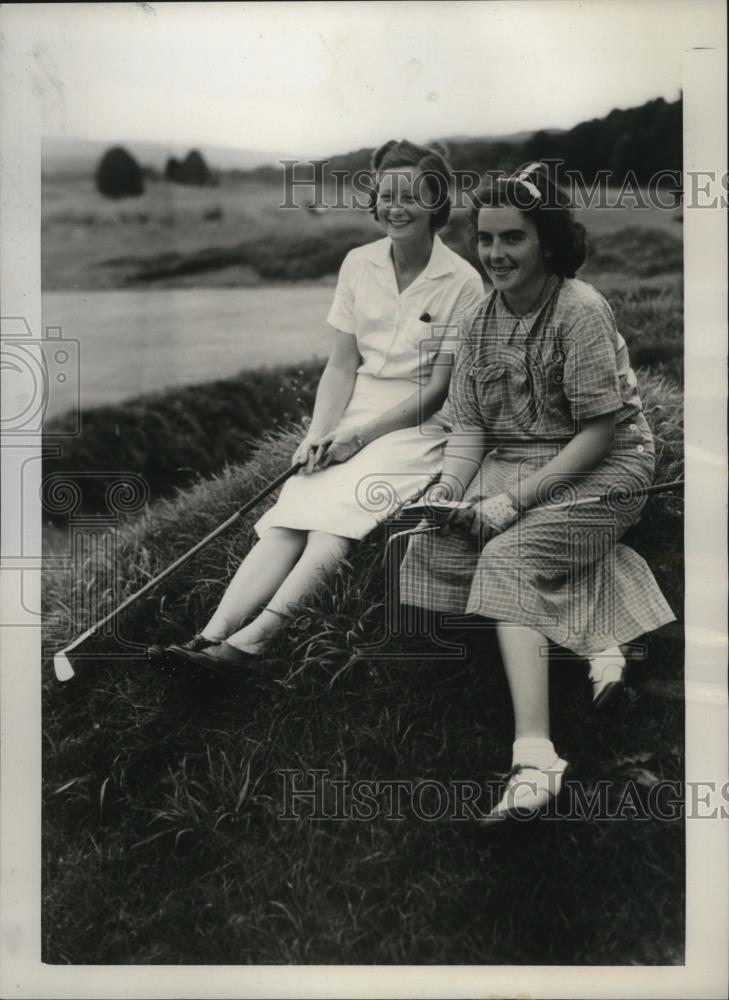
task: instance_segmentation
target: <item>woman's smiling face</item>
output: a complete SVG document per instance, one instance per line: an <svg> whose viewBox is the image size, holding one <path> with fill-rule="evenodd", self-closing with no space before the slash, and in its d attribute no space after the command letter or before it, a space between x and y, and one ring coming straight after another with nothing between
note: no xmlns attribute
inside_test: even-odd
<svg viewBox="0 0 729 1000"><path fill-rule="evenodd" d="M431 227L433 196L429 185L421 173L414 167L403 167L384 171L378 175L377 200L376 204L377 218L386 235L396 242L412 241L428 241L432 238Z"/></svg>
<svg viewBox="0 0 729 1000"><path fill-rule="evenodd" d="M529 305L530 298L536 298L548 273L536 226L532 219L515 208L506 207L487 207L480 209L478 216L477 238L478 254L485 271L495 288L503 292L507 300Z"/></svg>

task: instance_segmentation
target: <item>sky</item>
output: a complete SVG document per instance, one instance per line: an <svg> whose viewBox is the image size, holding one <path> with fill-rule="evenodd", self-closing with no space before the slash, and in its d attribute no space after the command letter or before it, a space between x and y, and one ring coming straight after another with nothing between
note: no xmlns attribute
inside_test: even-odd
<svg viewBox="0 0 729 1000"><path fill-rule="evenodd" d="M580 121L657 97L676 100L682 84L682 50L715 43L723 0L539 0L380 2L362 3L21 4L0 8L0 21L32 38L29 72L41 97L45 133L108 141L142 140L269 150L308 156L323 156L406 136L416 141L460 135L498 135L544 127L568 128Z"/></svg>

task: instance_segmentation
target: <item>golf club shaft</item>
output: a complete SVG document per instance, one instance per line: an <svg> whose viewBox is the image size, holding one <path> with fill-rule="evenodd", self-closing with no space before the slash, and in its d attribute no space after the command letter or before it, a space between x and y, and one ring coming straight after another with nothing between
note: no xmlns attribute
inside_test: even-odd
<svg viewBox="0 0 729 1000"><path fill-rule="evenodd" d="M654 485L636 490L626 490L622 492L618 489L610 493L563 501L558 503L530 508L525 513L538 510L557 511L564 509L579 507L611 500L631 499L669 491L670 490L684 485L683 479L670 482Z"/></svg>
<svg viewBox="0 0 729 1000"><path fill-rule="evenodd" d="M290 467L272 481L246 504L232 515L140 589L126 599L115 609L96 623L85 633L85 637L90 637L129 606L147 593L191 558L214 539L221 534L236 521L247 513L302 468L303 463L298 463Z"/></svg>
<svg viewBox="0 0 729 1000"><path fill-rule="evenodd" d="M525 515L537 510L552 512L603 502L607 500L620 498L620 494L616 490L616 494L603 494L541 506L537 506L525 511ZM683 479L670 482L654 485L633 491L626 491L625 495L631 498L645 496L669 491L684 485ZM386 562L392 543L401 538L418 534L435 532L440 530L441 524L418 527L398 532L392 535L386 544L382 563Z"/></svg>

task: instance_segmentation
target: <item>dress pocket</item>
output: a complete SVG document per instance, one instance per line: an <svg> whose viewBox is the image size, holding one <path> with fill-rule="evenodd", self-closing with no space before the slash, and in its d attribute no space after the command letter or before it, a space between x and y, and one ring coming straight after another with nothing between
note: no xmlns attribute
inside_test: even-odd
<svg viewBox="0 0 729 1000"><path fill-rule="evenodd" d="M425 321L419 319L407 324L402 338L406 349L411 350L420 363L421 369L421 374L428 374L430 369L442 346L442 331L434 332L433 320Z"/></svg>
<svg viewBox="0 0 729 1000"><path fill-rule="evenodd" d="M469 373L472 378L478 382L490 382L495 381L501 378L506 374L507 367L504 363L493 363L481 366L477 365L472 366Z"/></svg>

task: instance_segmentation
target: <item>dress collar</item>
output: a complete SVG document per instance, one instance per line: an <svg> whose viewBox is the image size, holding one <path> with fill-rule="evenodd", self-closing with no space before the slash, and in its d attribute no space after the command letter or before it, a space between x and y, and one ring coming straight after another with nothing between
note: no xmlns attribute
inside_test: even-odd
<svg viewBox="0 0 729 1000"><path fill-rule="evenodd" d="M418 278L436 278L453 272L454 268L449 250L436 232L433 241L433 245L430 258L426 266ZM364 249L364 255L367 260L380 267L392 267L391 247L392 242L389 236L367 245Z"/></svg>
<svg viewBox="0 0 729 1000"><path fill-rule="evenodd" d="M502 292L497 293L499 302L504 313L515 319L523 320L527 322L535 317L561 285L562 281L561 277L550 273L547 278L538 298L527 312L517 316L510 308Z"/></svg>

